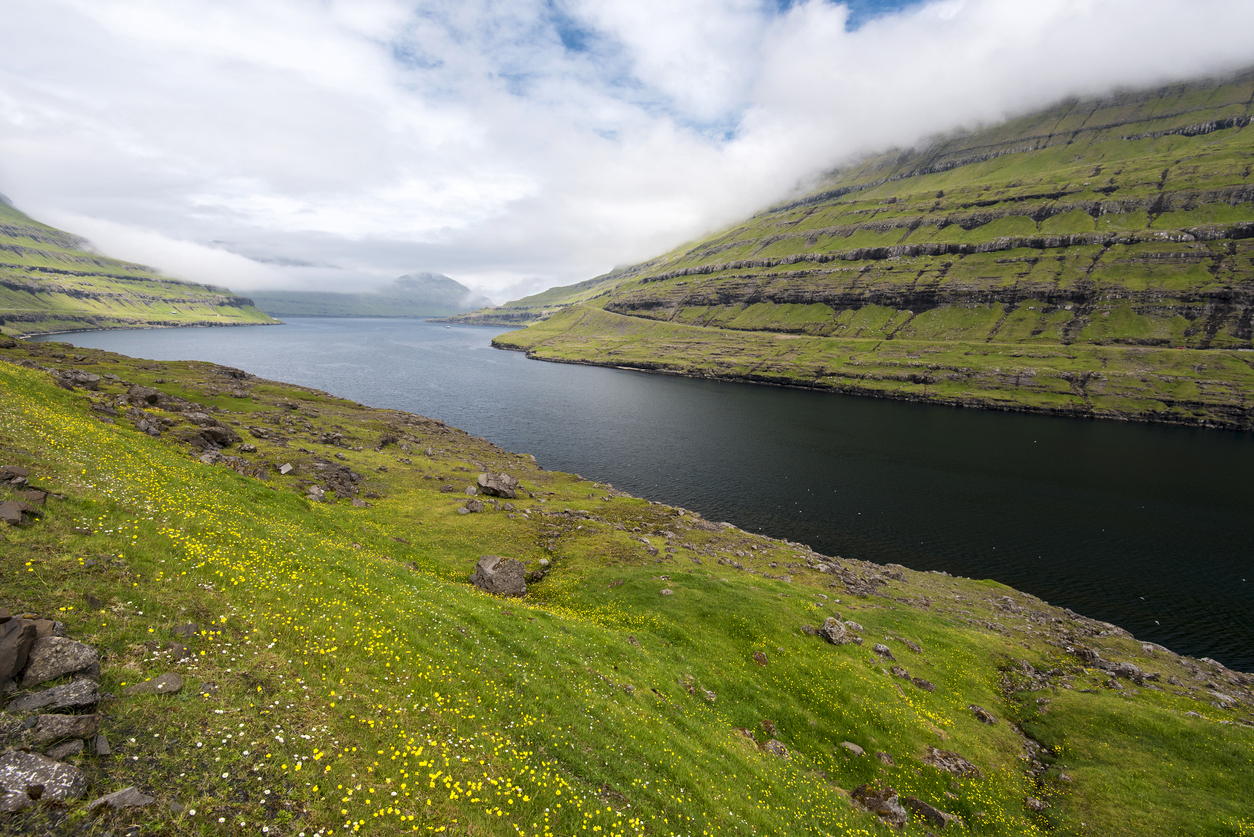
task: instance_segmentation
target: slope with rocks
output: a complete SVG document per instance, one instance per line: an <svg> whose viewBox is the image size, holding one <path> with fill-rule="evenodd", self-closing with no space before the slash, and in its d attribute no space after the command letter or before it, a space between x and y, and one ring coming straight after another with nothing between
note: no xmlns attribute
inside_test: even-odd
<svg viewBox="0 0 1254 837"><path fill-rule="evenodd" d="M531 330L503 336L499 344L542 357L804 385L845 392L1003 408L1249 428L1254 418L1247 396L1254 335L1254 132L1250 129L1254 70L1234 76L1060 105L986 130L940 139L923 148L883 154L834 173L814 192L772 207L737 226L620 273L615 286ZM590 309L630 319L627 326Z"/></svg>
<svg viewBox="0 0 1254 837"><path fill-rule="evenodd" d="M98 668L71 666L4 684L0 747L0 834L92 833L457 834L755 835L875 834L883 822L920 837L939 828L981 835L1249 833L1254 825L1254 678L1210 660L1193 660L1002 585L824 555L555 471L430 418L360 404L208 363L143 361L55 343L1 341L0 466L1 609L49 616L97 656ZM4 653L39 634L38 620L0 620L0 675L25 671ZM516 571L509 598L486 594L470 583L503 565ZM74 779L56 799L33 787L31 767ZM49 707L75 688L89 691L86 714L60 715ZM61 728L96 715L100 728ZM117 803L86 803L131 788Z"/></svg>

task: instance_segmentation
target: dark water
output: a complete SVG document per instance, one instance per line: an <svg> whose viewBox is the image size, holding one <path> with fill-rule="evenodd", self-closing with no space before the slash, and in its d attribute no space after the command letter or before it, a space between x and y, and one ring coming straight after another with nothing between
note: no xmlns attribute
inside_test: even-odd
<svg viewBox="0 0 1254 837"><path fill-rule="evenodd" d="M152 359L201 359L239 367L264 377L312 386L374 406L398 408L438 418L518 452L533 453L546 468L566 470L752 530L807 543L821 552L999 581L1193 656L1211 656L1236 669L1254 670L1254 434L1002 414L530 361L520 354L491 349L489 340L499 329L436 325L410 320L305 319L280 327L97 332L53 338Z"/></svg>

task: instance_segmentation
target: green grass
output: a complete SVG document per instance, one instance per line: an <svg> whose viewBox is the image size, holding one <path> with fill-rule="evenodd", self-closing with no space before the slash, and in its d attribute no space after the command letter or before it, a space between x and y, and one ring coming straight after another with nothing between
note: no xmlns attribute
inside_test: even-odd
<svg viewBox="0 0 1254 837"><path fill-rule="evenodd" d="M1000 585L835 559L856 576L881 578L880 595L858 596L812 566L820 557L802 547L707 523L690 512L629 497L603 484L540 469L528 459L420 417L368 408L312 390L225 376L209 363L138 362L90 349L74 363L55 342L1 350L9 357L107 372L206 404L257 448L252 464L294 463L294 474L259 479L198 462L195 453L131 430L131 414L106 423L88 407L125 389L107 382L100 393L58 390L46 374L0 363L0 439L7 463L31 467L35 482L59 492L36 524L4 531L2 607L54 616L102 651L104 692L177 669L189 685L177 696L114 699L103 705L113 758L76 757L97 795L135 783L159 799L155 807L87 818L80 807L41 808L0 821L2 833L117 833L131 826L168 834L274 833L639 834L874 834L882 829L845 796L860 783L886 784L961 816L970 834L1143 834L1145 811L1196 834L1228 834L1254 801L1245 777L1254 753L1254 730L1229 723L1252 710L1213 710L1203 689L1079 692L1107 677L1059 651L1059 637L1075 631L1104 655L1193 684L1198 663L1161 651L1151 659L1131 640ZM482 553L553 562L553 571L521 600L500 600L475 591L465 580ZM515 474L526 492L507 509L459 516L463 488L486 468ZM305 499L320 462L345 464L358 473L367 508ZM1027 773L1024 741L1007 722L985 727L967 709L973 702L1021 725L1049 747L1055 767L1038 779ZM834 647L800 629L835 614L861 623L866 644ZM983 779L957 779L922 763L930 745L961 753L979 766ZM191 661L176 664L164 650L174 625L198 622ZM1021 694L1006 683L1021 658L1048 672L1048 687ZM935 683L934 693L894 676L869 646L884 641L911 675ZM782 740L791 755L785 761L758 748L768 737ZM1050 801L1046 817L1025 809L1028 795ZM332 428L345 436L340 448L315 441ZM844 740L864 746L867 756L850 756ZM1005 595L1027 611L1006 612Z"/></svg>

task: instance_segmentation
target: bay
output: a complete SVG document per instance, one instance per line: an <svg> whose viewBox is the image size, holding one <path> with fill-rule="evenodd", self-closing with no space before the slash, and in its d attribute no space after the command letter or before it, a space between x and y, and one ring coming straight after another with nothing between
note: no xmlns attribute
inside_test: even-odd
<svg viewBox="0 0 1254 837"><path fill-rule="evenodd" d="M1254 434L969 410L535 361L488 344L501 329L433 324L411 319L294 319L279 327L114 331L55 336L49 338L156 360L197 359L238 367L263 377L314 387L373 406L396 408L436 417L515 452L533 453L545 468L575 472L637 495L688 508L752 531L798 541L829 554L998 581L1132 631L1138 638L1247 671L1254 670Z"/></svg>

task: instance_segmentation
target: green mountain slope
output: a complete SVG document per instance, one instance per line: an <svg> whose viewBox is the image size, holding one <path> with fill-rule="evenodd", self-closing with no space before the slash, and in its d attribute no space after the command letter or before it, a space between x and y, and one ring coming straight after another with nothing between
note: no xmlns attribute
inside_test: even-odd
<svg viewBox="0 0 1254 837"><path fill-rule="evenodd" d="M451 278L439 274L419 273L399 277L391 284L374 292L352 293L286 291L258 291L252 295L257 307L274 317L439 317L468 311L487 304L488 300Z"/></svg>
<svg viewBox="0 0 1254 837"><path fill-rule="evenodd" d="M93 252L85 239L39 223L13 207L7 200L0 200L0 329L9 334L31 334L106 328L241 325L271 324L276 321L254 307L251 300L234 295L227 289L168 278L144 266L111 258Z"/></svg>
<svg viewBox="0 0 1254 837"><path fill-rule="evenodd" d="M631 319L631 345L622 342L620 321L569 308L542 327L505 336L500 344L546 357L729 377L752 377L835 390L950 403L1240 427L1254 424L1248 377L1251 358L1233 353L1254 348L1254 130L1250 130L1253 71L1238 76L1086 101L1070 101L987 130L937 140L925 148L886 153L834 173L812 193L771 208L736 226L621 273L615 287L584 305ZM1065 359L1062 372L1037 357ZM773 343L771 335L788 335L797 343ZM750 349L765 340L780 351Z"/></svg>
<svg viewBox="0 0 1254 837"><path fill-rule="evenodd" d="M1047 835L1248 834L1254 831L1254 677L1188 658L1001 585L822 555L554 471L431 419L360 404L206 363L141 361L55 343L1 341L0 482L26 468L25 485L0 485L0 499L32 503L29 521L0 530L0 608L55 617L68 635L100 650L101 727L114 754L65 756L91 784L81 800L0 814L0 834L78 833L249 834L676 835L867 835L892 832L851 800L862 786L893 791L910 817L903 834ZM475 590L466 579L482 554L519 558L531 574L525 599L503 599ZM52 682L3 694L0 747L33 747L34 693ZM156 799L147 807L86 812L87 800L133 785ZM521 483L516 499L466 496L484 471L509 473ZM126 688L174 671L184 680L179 693L132 695ZM839 645L814 634L826 622L846 632Z"/></svg>

